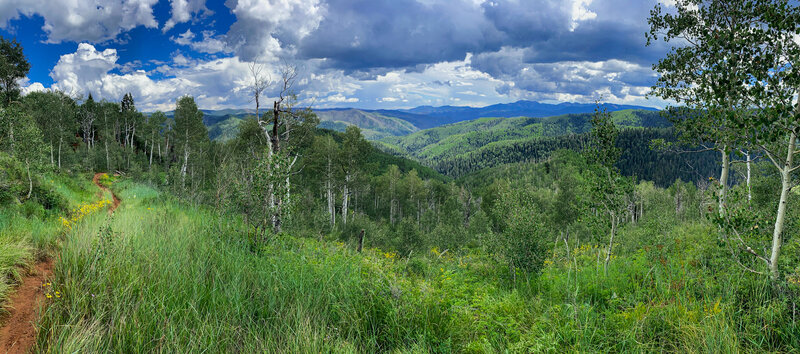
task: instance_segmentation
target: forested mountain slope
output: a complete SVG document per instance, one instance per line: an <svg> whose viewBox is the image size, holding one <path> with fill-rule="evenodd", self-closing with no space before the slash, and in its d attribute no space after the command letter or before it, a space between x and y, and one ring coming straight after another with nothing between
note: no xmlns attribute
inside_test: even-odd
<svg viewBox="0 0 800 354"><path fill-rule="evenodd" d="M320 127L343 132L348 125L357 125L368 140L375 140L395 136L404 136L420 130L437 127L448 124L487 117L509 118L514 117L547 117L571 114L589 114L597 107L592 104L562 103L558 104L547 104L530 101L519 101L514 103L493 105L485 107L473 107L445 106L439 107L423 106L405 110L389 110L385 109L375 110L348 108L318 109L314 110L320 120ZM203 121L208 127L211 140L229 141L235 134L237 125L244 119L254 116L255 109L223 109L221 110L201 110L204 114ZM607 104L601 106L610 111L637 111L636 115L656 111L648 107ZM262 110L259 114L269 114L270 110ZM171 118L175 113L171 111L165 114Z"/></svg>
<svg viewBox="0 0 800 354"><path fill-rule="evenodd" d="M414 124L402 119L389 116L377 112L355 109L332 109L330 110L314 111L320 121L319 127L343 132L348 125L358 126L367 139L374 140L390 136L396 136L409 134L419 130ZM212 140L223 141L231 140L237 134L239 125L243 120L254 117L256 111L249 109L227 109L223 110L203 110L203 121L209 131L209 136ZM271 114L271 110L261 110L260 115ZM172 119L174 112L167 112L166 115Z"/></svg>
<svg viewBox="0 0 800 354"><path fill-rule="evenodd" d="M379 146L391 153L412 156L440 172L453 177L463 176L490 167L498 166L507 163L544 161L553 151L560 149L583 150L589 143L589 138L586 134L591 128L591 114L569 114L554 117L540 118L519 117L515 118L483 118L424 130L402 137L391 137L382 139ZM659 112L640 110L624 110L611 113L613 121L621 130L617 144L623 153L617 165L625 175L636 175L639 179L653 181L662 186L670 185L676 178L686 181L698 181L718 174L715 156L712 152L680 154L652 150L649 144L655 139L674 140L674 134L670 124Z"/></svg>
<svg viewBox="0 0 800 354"><path fill-rule="evenodd" d="M487 117L502 117L506 118L523 116L528 117L548 117L568 114L591 113L596 108L596 104L585 104L568 102L557 104L550 104L523 100L512 103L498 104L482 107L450 106L435 107L429 106L422 106L406 110L400 110L401 112L429 116L428 122L416 125L421 128L428 128L451 123ZM609 111L631 110L629 109L655 111L656 109L648 107L605 103L600 106Z"/></svg>
<svg viewBox="0 0 800 354"><path fill-rule="evenodd" d="M541 137L552 137L585 133L591 129L590 113L584 114L571 114L542 118L521 117L511 118L482 118L465 122L450 124L417 132L406 136L385 138L380 141L398 147L402 151L421 159L440 159L467 153L494 143ZM621 128L634 127L661 128L670 126L670 123L657 112L640 110L624 110L611 113L615 123Z"/></svg>

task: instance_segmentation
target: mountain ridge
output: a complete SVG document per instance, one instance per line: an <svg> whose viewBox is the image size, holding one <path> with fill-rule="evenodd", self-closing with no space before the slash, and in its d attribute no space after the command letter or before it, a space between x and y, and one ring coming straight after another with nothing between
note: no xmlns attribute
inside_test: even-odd
<svg viewBox="0 0 800 354"><path fill-rule="evenodd" d="M597 108L596 104L568 102L553 104L534 101L522 100L510 103L502 103L481 107L459 106L420 106L408 109L363 109L350 107L313 109L320 119L320 127L339 131L343 131L349 125L359 126L368 139L375 141L392 137L405 136L422 130L434 128L450 124L484 118L512 118L516 117L543 118L572 114L580 114L591 113ZM226 140L235 135L235 129L241 121L254 115L255 110L248 108L234 109L228 108L219 110L203 109L205 123L209 128L211 139ZM600 107L611 112L626 110L657 111L656 108L643 106L602 103ZM175 114L173 110L164 113L170 118ZM269 114L269 110L262 110L263 114Z"/></svg>

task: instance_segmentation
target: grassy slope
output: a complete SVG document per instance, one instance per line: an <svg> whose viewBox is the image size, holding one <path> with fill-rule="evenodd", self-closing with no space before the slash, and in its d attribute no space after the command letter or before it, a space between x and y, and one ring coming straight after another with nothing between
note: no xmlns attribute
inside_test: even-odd
<svg viewBox="0 0 800 354"><path fill-rule="evenodd" d="M593 244L574 245L568 256L562 246L556 249L540 277L519 275L513 287L506 268L479 250L439 257L437 251L408 260L372 249L357 255L351 245L282 236L274 238L256 254L237 219L184 205L148 187L128 182L115 186L124 202L113 218L95 215L70 232L56 269L53 288L64 295L51 303L39 325L38 349L42 351L95 352L238 352L425 352L634 351L727 352L746 350L796 350L800 345L800 333L785 316L786 304L771 300L763 279L719 262L729 255L715 243L713 227L703 221L682 223L665 213L649 217L648 221L620 230L618 252L606 277L598 260L604 248Z"/></svg>
<svg viewBox="0 0 800 354"><path fill-rule="evenodd" d="M29 269L36 261L47 257L56 250L61 230L59 217L67 216L82 205L90 203L96 199L97 190L88 179L75 179L65 176L48 174L36 177L34 193L31 199L20 202L21 199L6 200L0 204L0 314L10 292L24 274L25 269ZM3 186L13 191L15 179L27 188L27 181L12 177L9 184ZM0 171L8 178L15 168L2 164Z"/></svg>

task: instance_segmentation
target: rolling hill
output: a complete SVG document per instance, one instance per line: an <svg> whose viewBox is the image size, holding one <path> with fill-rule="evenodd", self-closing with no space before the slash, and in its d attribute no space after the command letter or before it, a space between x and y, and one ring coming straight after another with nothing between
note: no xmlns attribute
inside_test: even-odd
<svg viewBox="0 0 800 354"><path fill-rule="evenodd" d="M428 120L416 125L422 129L433 127L446 124L486 117L499 117L503 118L516 117L547 117L559 115L594 112L596 104L567 103L551 104L525 100L504 104L497 104L484 107L444 106L439 107L423 106L399 111L408 114L428 116ZM600 105L608 111L632 110L631 109L639 110L656 111L656 108L628 105L607 104Z"/></svg>
<svg viewBox="0 0 800 354"><path fill-rule="evenodd" d="M454 123L488 117L502 118L519 117L541 118L570 114L592 113L597 106L593 104L565 103L557 104L549 104L530 101L520 101L512 103L493 105L484 107L448 106L437 107L425 106L402 110L371 110L351 108L319 109L313 110L321 120L320 127L343 132L347 125L359 126L368 140L392 140L391 137L402 136L414 133L422 129L428 129ZM204 122L209 128L210 138L220 140L227 140L234 136L239 123L244 119L255 114L253 109L225 109L221 110L204 110ZM654 111L654 108L611 104L603 104L604 108L610 111L634 110L639 111ZM166 113L169 118L175 113L171 111ZM267 109L262 113L269 113ZM630 118L637 119L635 115Z"/></svg>
<svg viewBox="0 0 800 354"><path fill-rule="evenodd" d="M445 125L420 131L401 137L388 137L381 140L387 146L393 147L392 151L401 151L422 160L442 159L468 153L492 144L533 138L554 137L588 132L591 128L590 113L570 114L544 118L519 117L513 118L485 118ZM670 123L657 112L652 111L628 109L611 113L613 118L619 127L656 128L670 127Z"/></svg>

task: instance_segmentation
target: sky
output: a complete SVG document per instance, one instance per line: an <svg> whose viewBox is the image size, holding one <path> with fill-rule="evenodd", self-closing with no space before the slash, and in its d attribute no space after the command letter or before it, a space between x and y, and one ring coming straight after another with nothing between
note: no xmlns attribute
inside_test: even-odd
<svg viewBox="0 0 800 354"><path fill-rule="evenodd" d="M179 96L191 95L203 109L254 108L248 89L253 80L248 64L257 62L274 82L280 78L280 68L287 64L299 68L294 88L301 105L316 108L354 107L368 109L409 108L424 105L481 106L525 100L553 103L597 101L663 107L665 102L646 95L657 77L651 66L667 53L668 45L660 42L646 47L647 17L658 1L654 0L131 0L0 0L0 36L21 42L32 71L21 82L23 93L51 89L82 97L119 101L125 93L132 92L138 109L145 111L172 110ZM271 85L264 93L271 98L279 94L279 85Z"/></svg>

